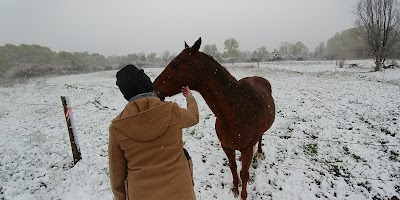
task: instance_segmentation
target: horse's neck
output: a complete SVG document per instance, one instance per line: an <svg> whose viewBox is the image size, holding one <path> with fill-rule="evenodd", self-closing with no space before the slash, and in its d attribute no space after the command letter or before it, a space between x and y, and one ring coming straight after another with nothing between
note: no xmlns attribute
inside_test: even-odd
<svg viewBox="0 0 400 200"><path fill-rule="evenodd" d="M233 76L228 73L225 73L225 69L221 66L215 66L209 69L213 70L207 70L208 73L204 74L204 82L197 90L202 96L210 108L216 116L216 117L220 118L224 116L228 116L230 111L226 109L222 109L223 105L228 105L227 107L233 109L235 105L234 104L235 88L238 88L238 82Z"/></svg>

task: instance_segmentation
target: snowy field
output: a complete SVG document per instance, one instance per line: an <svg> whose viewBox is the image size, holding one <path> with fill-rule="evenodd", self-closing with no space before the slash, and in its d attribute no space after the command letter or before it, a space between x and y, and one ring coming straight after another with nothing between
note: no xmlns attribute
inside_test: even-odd
<svg viewBox="0 0 400 200"><path fill-rule="evenodd" d="M393 196L400 198L400 70L389 69L381 72L370 72L372 60L348 62L358 64L358 68L337 68L334 61L261 63L258 69L256 63L227 65L228 70L237 78L255 75L265 77L271 82L277 107L276 120L271 128L263 137L264 160L254 160L251 167L248 199L352 199L388 199ZM0 199L10 200L51 199L75 200L80 199L107 200L112 199L108 176L108 163L107 152L109 123L124 107L126 102L115 85L115 70L96 73L32 79L27 82L0 87ZM201 123L184 131L185 146L193 158L196 196L200 200L220 199L236 199L230 191L232 184L232 177L227 161L214 131L215 118L199 94L194 92L199 104ZM60 96L68 96L71 102L83 159L71 168L72 155ZM144 69L153 80L163 70L159 68ZM166 100L177 101L180 106L186 106L183 96L178 95Z"/></svg>

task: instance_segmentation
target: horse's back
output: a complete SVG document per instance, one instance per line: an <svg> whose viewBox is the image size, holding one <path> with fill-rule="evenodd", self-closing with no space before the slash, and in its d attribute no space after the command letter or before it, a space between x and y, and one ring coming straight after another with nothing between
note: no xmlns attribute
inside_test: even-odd
<svg viewBox="0 0 400 200"><path fill-rule="evenodd" d="M266 79L262 77L254 76L252 77L248 77L242 78L242 79L238 81L243 83L251 85L255 90L260 92L263 93L271 95L272 93L272 88L270 82Z"/></svg>

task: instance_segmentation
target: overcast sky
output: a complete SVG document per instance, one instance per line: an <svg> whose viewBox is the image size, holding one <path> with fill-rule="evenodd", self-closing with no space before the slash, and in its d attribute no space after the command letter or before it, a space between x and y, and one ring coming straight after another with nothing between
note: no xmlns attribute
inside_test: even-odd
<svg viewBox="0 0 400 200"><path fill-rule="evenodd" d="M159 55L165 51L180 53L184 47L184 40L190 46L200 37L202 37L202 47L206 44L216 44L219 52L224 52L223 42L229 38L235 38L239 43L240 51L252 51L259 47L264 46L271 51L285 41L292 42L302 41L311 51L321 42L325 42L337 32L353 27L355 18L353 11L357 0L208 0L120 0L116 1L108 0L0 0L0 46L9 43L18 45L22 43L29 44L37 44L49 47L54 51L58 51L99 53L107 56L112 55L123 55L136 52L155 53Z"/></svg>

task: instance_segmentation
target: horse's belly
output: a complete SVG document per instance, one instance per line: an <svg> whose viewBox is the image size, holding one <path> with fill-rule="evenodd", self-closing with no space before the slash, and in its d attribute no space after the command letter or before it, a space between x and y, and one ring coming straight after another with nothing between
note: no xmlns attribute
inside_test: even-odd
<svg viewBox="0 0 400 200"><path fill-rule="evenodd" d="M244 128L239 131L238 130L220 129L216 129L217 136L224 147L227 147L231 149L239 150L250 146L254 146L258 141L260 137L265 131L261 130L248 129Z"/></svg>

